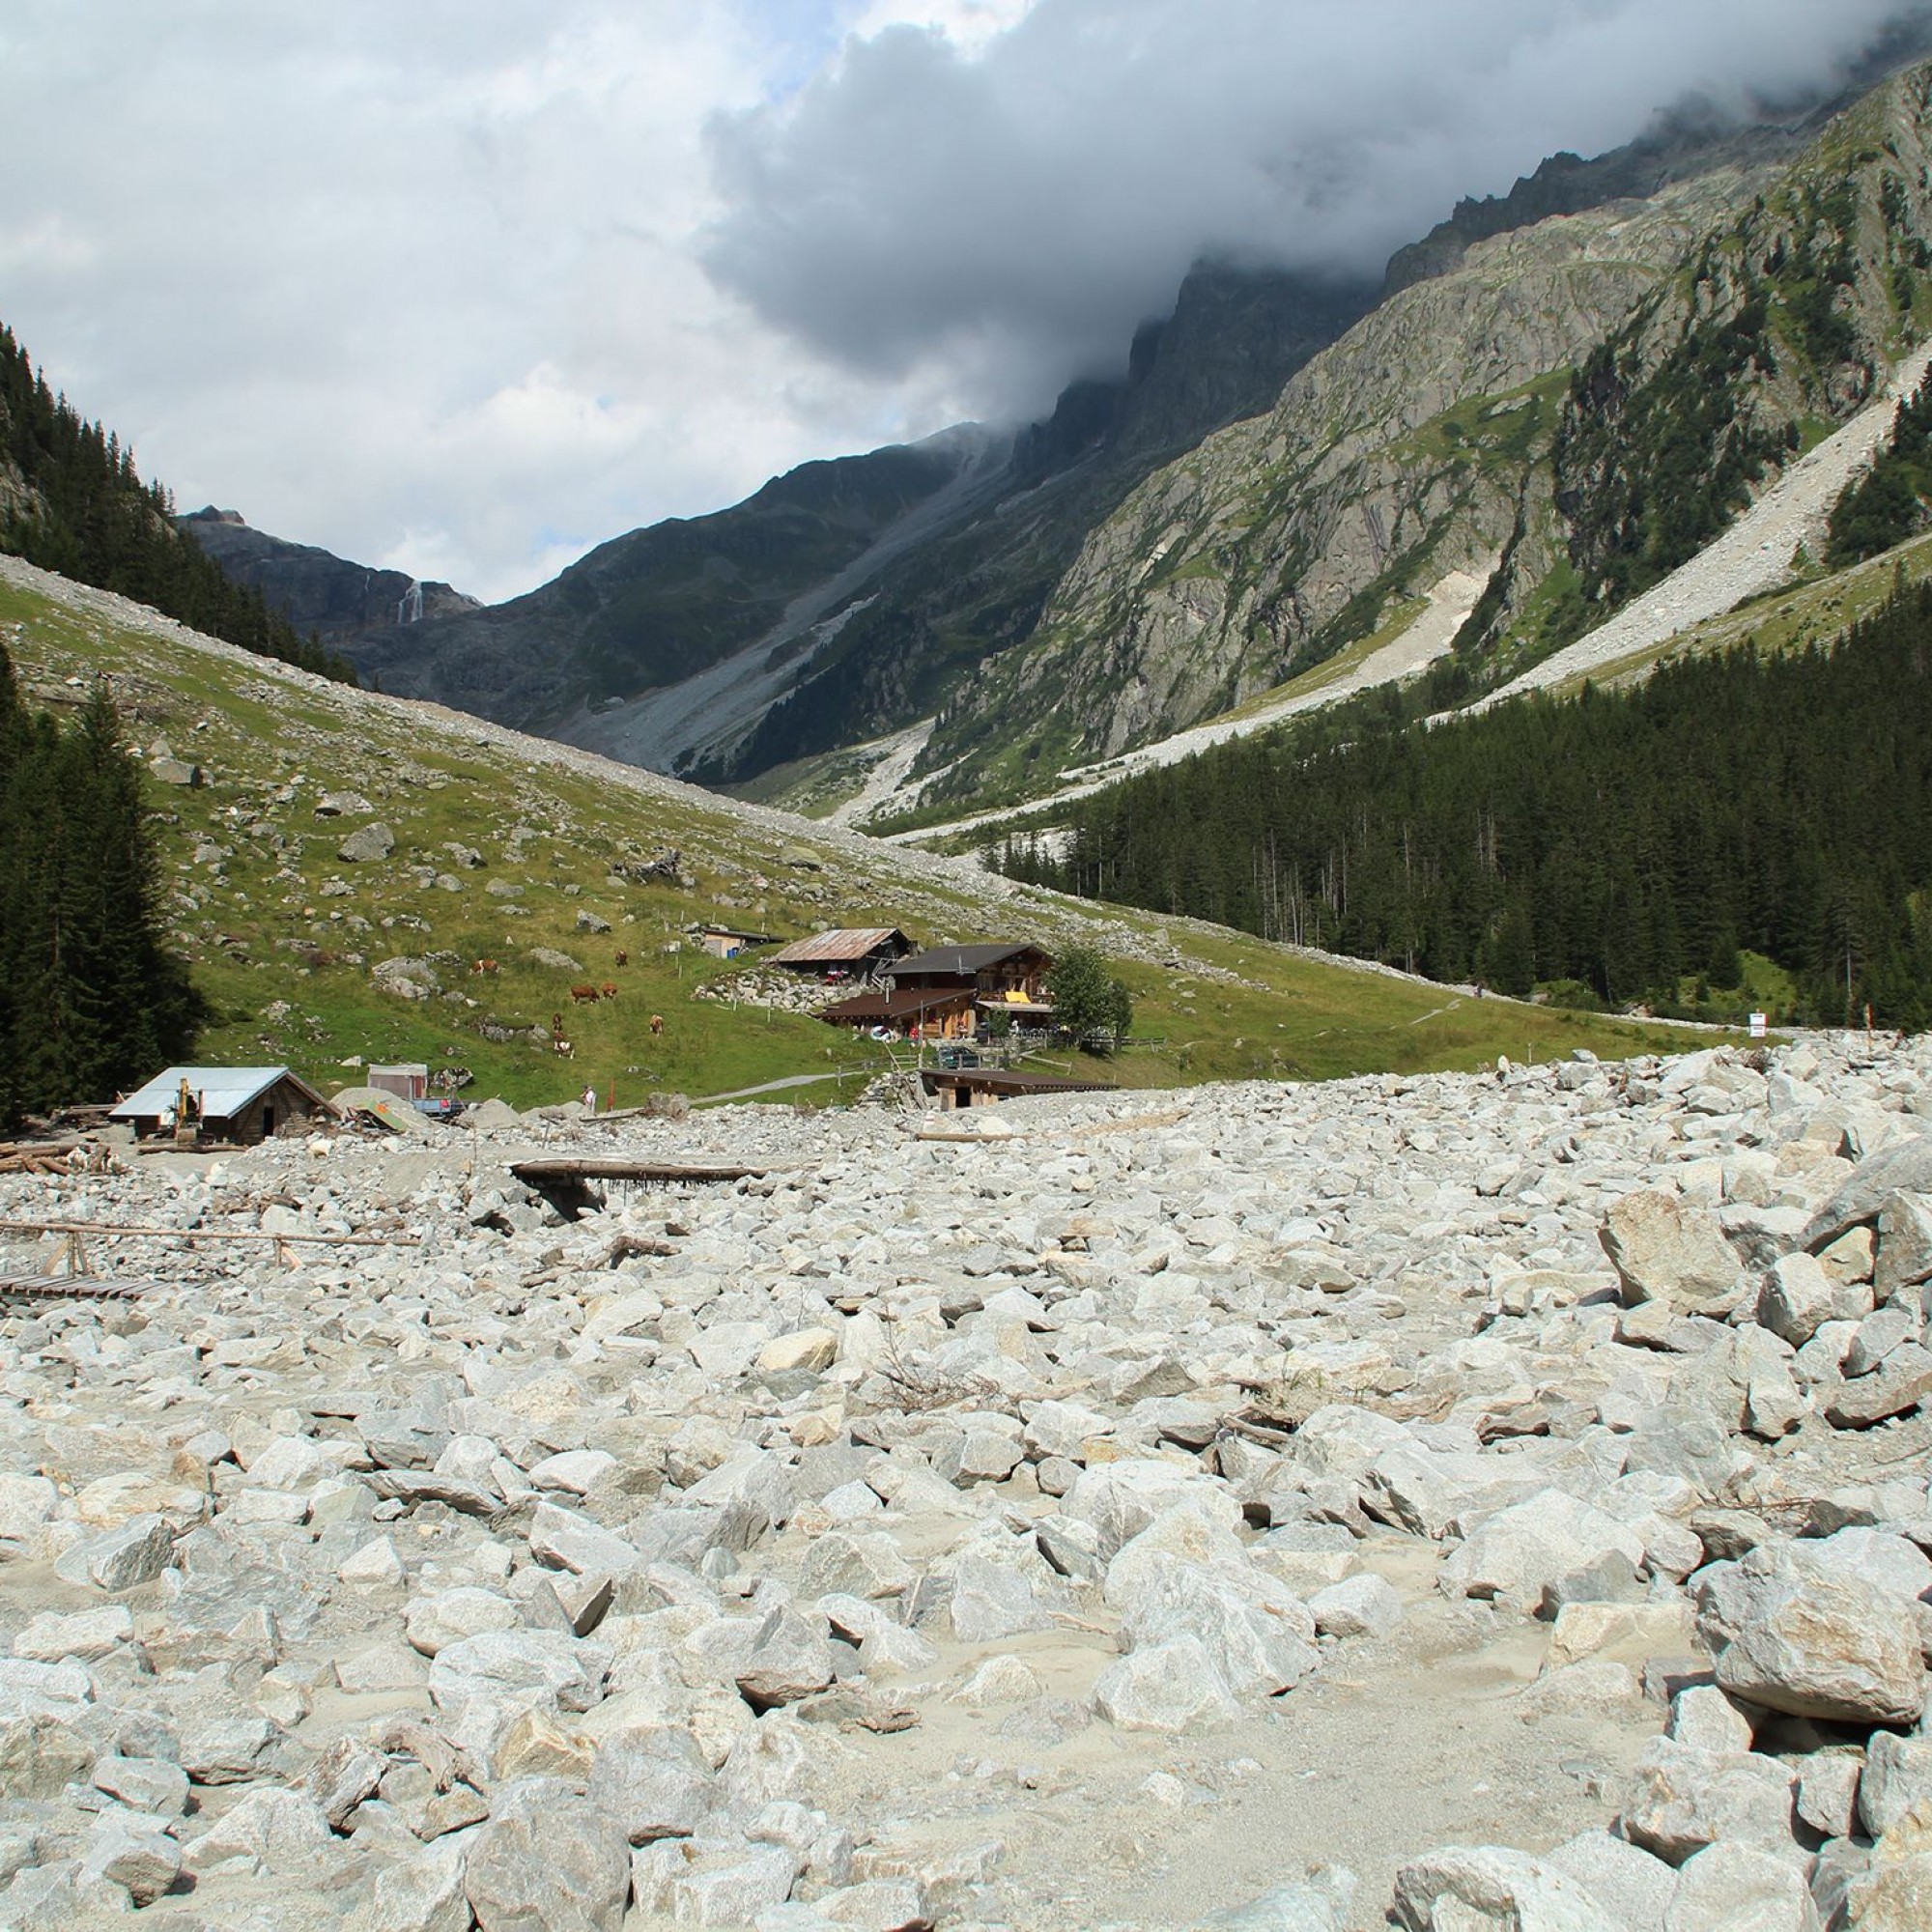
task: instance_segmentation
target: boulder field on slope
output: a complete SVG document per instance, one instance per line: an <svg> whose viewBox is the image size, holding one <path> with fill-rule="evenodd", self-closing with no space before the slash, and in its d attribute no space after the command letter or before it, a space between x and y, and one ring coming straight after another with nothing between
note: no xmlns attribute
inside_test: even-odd
<svg viewBox="0 0 1932 1932"><path fill-rule="evenodd" d="M1932 1895L1931 1474L1932 1043L1825 1037L1640 1062L1014 1102L992 1136L922 1137L917 1117L740 1106L683 1121L545 1118L390 1140L315 1133L223 1156L118 1155L108 1172L0 1177L0 1220L167 1228L181 1237L86 1241L95 1272L139 1288L125 1298L0 1299L0 1924L56 1932L135 1915L156 1927L467 1932L1083 1926L1635 1932L1924 1927ZM670 1187L607 1179L561 1207L517 1178L541 1151L684 1167ZM0 1243L0 1279L47 1273L57 1236ZM357 1236L347 1246L188 1236Z"/></svg>

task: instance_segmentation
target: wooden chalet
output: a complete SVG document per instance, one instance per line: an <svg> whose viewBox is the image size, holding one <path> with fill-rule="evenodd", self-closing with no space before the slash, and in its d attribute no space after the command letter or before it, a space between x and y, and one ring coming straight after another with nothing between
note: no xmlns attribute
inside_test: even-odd
<svg viewBox="0 0 1932 1932"><path fill-rule="evenodd" d="M1044 978L1054 964L1049 954L1032 944L994 942L931 949L902 957L886 969L892 990L857 996L821 1010L819 1017L831 1023L869 1029L883 1027L900 1036L931 1039L972 1038L1001 1011L1019 1025L1050 1026L1054 1009L1044 994Z"/></svg>
<svg viewBox="0 0 1932 1932"><path fill-rule="evenodd" d="M915 942L897 928L850 928L828 931L789 944L771 955L768 962L792 972L818 977L829 981L867 980L890 969L895 962L915 952Z"/></svg>
<svg viewBox="0 0 1932 1932"><path fill-rule="evenodd" d="M318 1115L335 1118L328 1100L285 1066L262 1067L172 1066L112 1107L109 1119L129 1122L143 1136L190 1128L207 1137L249 1145L272 1136L291 1122L303 1122ZM185 1119L180 1113L184 1092L189 1100Z"/></svg>

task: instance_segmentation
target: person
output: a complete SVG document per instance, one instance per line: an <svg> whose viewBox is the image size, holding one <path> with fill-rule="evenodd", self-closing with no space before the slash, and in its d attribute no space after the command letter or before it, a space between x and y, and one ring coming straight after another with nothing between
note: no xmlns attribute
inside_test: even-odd
<svg viewBox="0 0 1932 1932"><path fill-rule="evenodd" d="M582 1103L588 1113L595 1114L597 1105L597 1096L594 1082L587 1083L582 1097Z"/></svg>

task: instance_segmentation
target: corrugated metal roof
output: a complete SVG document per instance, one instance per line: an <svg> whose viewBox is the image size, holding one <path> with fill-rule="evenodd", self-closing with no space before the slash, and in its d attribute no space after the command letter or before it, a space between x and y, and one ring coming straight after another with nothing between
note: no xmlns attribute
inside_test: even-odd
<svg viewBox="0 0 1932 1932"><path fill-rule="evenodd" d="M910 947L911 941L896 928L861 928L833 930L791 943L772 955L767 963L833 963L863 958L896 939Z"/></svg>
<svg viewBox="0 0 1932 1932"><path fill-rule="evenodd" d="M117 1119L165 1115L175 1104L183 1079L186 1079L190 1092L200 1097L205 1118L232 1119L283 1079L293 1080L318 1105L326 1104L321 1095L286 1066L263 1067L172 1066L114 1106L109 1118Z"/></svg>

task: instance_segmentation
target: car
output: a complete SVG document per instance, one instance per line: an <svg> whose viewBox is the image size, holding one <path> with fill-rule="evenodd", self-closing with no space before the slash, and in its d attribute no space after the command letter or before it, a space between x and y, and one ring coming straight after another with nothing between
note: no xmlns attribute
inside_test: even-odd
<svg viewBox="0 0 1932 1932"><path fill-rule="evenodd" d="M466 1102L453 1096L433 1096L413 1099L411 1104L414 1109L428 1118L451 1122L461 1117L466 1110Z"/></svg>

